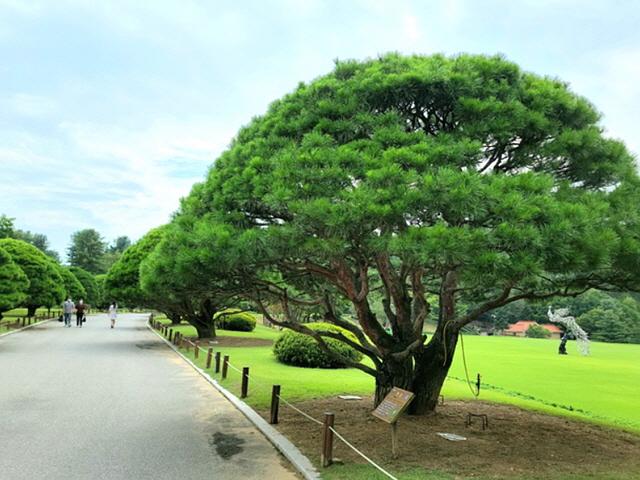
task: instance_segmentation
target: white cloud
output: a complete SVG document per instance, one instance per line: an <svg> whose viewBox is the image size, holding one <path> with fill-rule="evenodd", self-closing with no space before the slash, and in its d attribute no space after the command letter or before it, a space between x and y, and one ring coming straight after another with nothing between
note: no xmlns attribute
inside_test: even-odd
<svg viewBox="0 0 640 480"><path fill-rule="evenodd" d="M622 49L607 50L591 55L589 63L583 67L583 71L572 75L572 89L578 93L586 95L603 115L603 122L609 135L616 138L624 139L626 144L637 157L640 153L640 139L637 134L638 124L638 114L637 109L640 102L640 48L626 48Z"/></svg>
<svg viewBox="0 0 640 480"><path fill-rule="evenodd" d="M3 97L5 98L0 97L0 108L11 111L20 116L37 118L46 116L56 111L56 103L53 99L42 96L25 93L17 93Z"/></svg>

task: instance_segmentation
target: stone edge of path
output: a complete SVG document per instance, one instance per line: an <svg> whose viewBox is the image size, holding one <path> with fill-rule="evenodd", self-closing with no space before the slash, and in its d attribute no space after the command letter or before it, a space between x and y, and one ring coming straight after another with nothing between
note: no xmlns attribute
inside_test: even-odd
<svg viewBox="0 0 640 480"><path fill-rule="evenodd" d="M308 458L290 441L273 427L248 405L222 386L206 372L195 364L159 333L147 322L146 326L150 330L157 336L205 379L209 383L217 390L257 428L291 463L302 476L307 480L320 480L321 476Z"/></svg>
<svg viewBox="0 0 640 480"><path fill-rule="evenodd" d="M55 318L51 318L51 319L42 320L42 321L25 326L18 329L6 332L2 334L0 334L0 338L13 334L17 333L30 328L55 320Z"/></svg>

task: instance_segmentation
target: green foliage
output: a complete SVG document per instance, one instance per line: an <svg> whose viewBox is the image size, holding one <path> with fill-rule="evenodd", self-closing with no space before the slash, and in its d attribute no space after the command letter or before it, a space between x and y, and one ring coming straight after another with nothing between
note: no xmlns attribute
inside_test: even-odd
<svg viewBox="0 0 640 480"><path fill-rule="evenodd" d="M94 274L105 272L102 262L106 249L106 245L100 234L94 229L84 229L73 234L71 240L71 244L68 249L68 256L70 265L82 268L87 271Z"/></svg>
<svg viewBox="0 0 640 480"><path fill-rule="evenodd" d="M13 236L14 228L14 218L9 217L4 214L0 214L0 238L10 238Z"/></svg>
<svg viewBox="0 0 640 480"><path fill-rule="evenodd" d="M225 310L214 315L214 320L216 320L218 328L225 330L249 332L254 330L256 326L256 320L254 314L247 312L243 312L231 309L233 310Z"/></svg>
<svg viewBox="0 0 640 480"><path fill-rule="evenodd" d="M430 385L431 400L439 387L428 378L445 378L448 365L436 360L443 350L455 348L456 335L444 335L445 324L451 334L490 310L520 298L532 299L577 294L589 287L640 289L640 185L632 157L621 143L604 137L596 109L558 80L527 73L503 58L472 55L401 56L393 53L374 60L338 64L335 70L273 103L264 116L256 118L240 131L229 149L217 159L205 183L197 186L183 203L168 243L174 243L148 272L171 295L182 295L189 289L199 301L232 285L242 291L264 294L271 305L295 295L300 302L291 302L285 316L301 318L294 305L321 305L324 315L339 320L333 306L346 301L372 345L369 351L386 375L366 369L380 381L395 377L415 386ZM421 336L429 292L436 292L441 330L425 345ZM428 392L422 391L412 405L421 404ZM389 334L381 327L384 323L393 325Z"/></svg>
<svg viewBox="0 0 640 480"><path fill-rule="evenodd" d="M547 338L550 336L550 332L540 325L533 324L529 326L529 327L525 333L525 336L529 338Z"/></svg>
<svg viewBox="0 0 640 480"><path fill-rule="evenodd" d="M577 318L577 321L585 331L589 333L591 339L597 341L621 343L640 343L640 309L637 302L629 298L623 303L619 303L609 308L599 306L588 311Z"/></svg>
<svg viewBox="0 0 640 480"><path fill-rule="evenodd" d="M32 311L39 306L51 307L61 303L65 295L62 277L58 271L59 267L48 257L34 246L20 240L6 238L0 240L0 246L11 256L13 260L22 270L30 282L27 292L27 298L21 303Z"/></svg>
<svg viewBox="0 0 640 480"><path fill-rule="evenodd" d="M110 302L114 301L115 299L108 296L105 290L105 286L107 275L105 274L99 274L94 276L95 280L97 289L97 299L94 305L98 306L103 308L108 306Z"/></svg>
<svg viewBox="0 0 640 480"><path fill-rule="evenodd" d="M273 349L275 355L279 361L289 365L316 368L341 368L346 366L345 362L329 354L321 349L317 341L310 336L289 330L285 330L275 343ZM339 340L324 338L330 349L342 358L355 362L362 361L362 354ZM350 332L331 324L320 322L316 322L303 325L317 332L330 332L341 333L353 341L357 341Z"/></svg>
<svg viewBox="0 0 640 480"><path fill-rule="evenodd" d="M60 261L58 253L49 248L49 242L47 236L43 234L33 233L29 231L23 231L14 227L14 219L2 214L0 217L0 238L12 238L24 241L34 246L57 262Z"/></svg>
<svg viewBox="0 0 640 480"><path fill-rule="evenodd" d="M29 280L22 270L13 260L9 253L0 247L0 318L2 318L2 313L7 311L21 304L27 297L27 292L29 285Z"/></svg>
<svg viewBox="0 0 640 480"><path fill-rule="evenodd" d="M122 305L147 307L151 306L147 295L143 293L140 287L140 265L154 249L158 244L162 238L163 232L163 226L150 231L137 242L126 249L116 262L112 266L108 272L105 283L105 288L108 296L115 298Z"/></svg>
<svg viewBox="0 0 640 480"><path fill-rule="evenodd" d="M73 273L69 267L60 266L56 265L58 272L62 278L65 291L65 297L71 297L75 302L81 299L86 300L86 291L83 285Z"/></svg>
<svg viewBox="0 0 640 480"><path fill-rule="evenodd" d="M111 246L109 246L108 251L114 253L123 253L126 249L130 247L132 243L128 236L121 236L114 240Z"/></svg>
<svg viewBox="0 0 640 480"><path fill-rule="evenodd" d="M81 284L85 291L85 295L84 299L87 304L94 306L100 305L100 291L95 278L92 274L79 267L69 267L69 269Z"/></svg>

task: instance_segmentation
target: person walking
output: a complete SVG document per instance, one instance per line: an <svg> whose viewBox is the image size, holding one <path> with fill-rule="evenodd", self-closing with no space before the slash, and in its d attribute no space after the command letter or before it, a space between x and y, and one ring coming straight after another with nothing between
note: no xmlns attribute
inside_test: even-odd
<svg viewBox="0 0 640 480"><path fill-rule="evenodd" d="M83 323L85 320L85 312L86 306L83 302L83 299L80 299L78 303L77 303L75 307L76 311L76 326L78 327L82 327Z"/></svg>
<svg viewBox="0 0 640 480"><path fill-rule="evenodd" d="M70 297L63 303L63 311L64 323L65 327L71 327L71 316L73 312L74 308L74 304Z"/></svg>
<svg viewBox="0 0 640 480"><path fill-rule="evenodd" d="M117 304L114 300L109 306L108 315L110 319L111 323L111 328L114 328L117 316Z"/></svg>

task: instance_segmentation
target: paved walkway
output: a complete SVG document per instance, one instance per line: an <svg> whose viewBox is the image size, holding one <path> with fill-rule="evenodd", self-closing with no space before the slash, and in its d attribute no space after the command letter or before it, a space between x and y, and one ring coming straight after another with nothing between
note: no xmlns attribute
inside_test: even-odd
<svg viewBox="0 0 640 480"><path fill-rule="evenodd" d="M52 322L0 339L0 477L13 480L62 479L70 480L127 479L239 479L284 480L296 478L284 460L266 439L210 385L145 327L146 315L120 315L117 327L111 331L105 315L89 317L83 328L64 328L61 323Z"/></svg>

